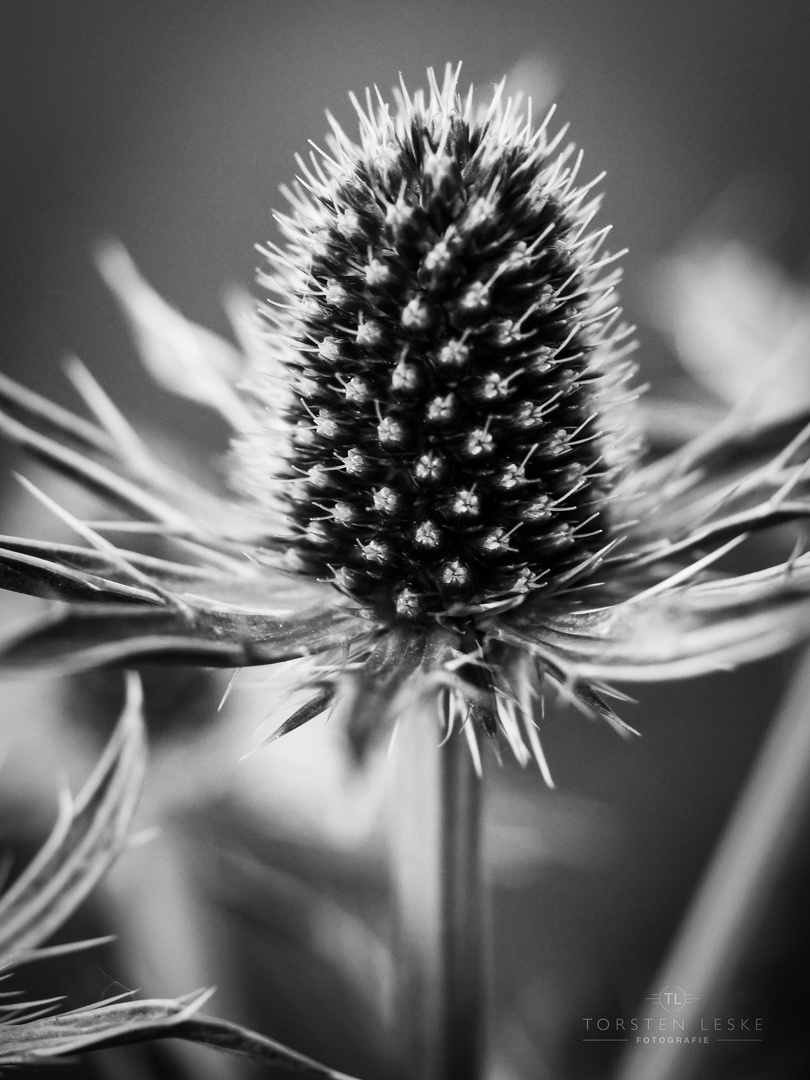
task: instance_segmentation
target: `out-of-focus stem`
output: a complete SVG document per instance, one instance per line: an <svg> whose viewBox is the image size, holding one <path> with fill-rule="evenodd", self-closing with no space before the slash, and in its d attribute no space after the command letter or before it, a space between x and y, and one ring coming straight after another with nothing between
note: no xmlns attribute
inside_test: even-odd
<svg viewBox="0 0 810 1080"><path fill-rule="evenodd" d="M686 1025L676 1033L684 1039L692 1034L706 1035L695 1028L701 1016L716 1016L764 916L797 849L810 814L810 655L807 651L775 721L757 763L669 955L656 978L651 993L679 988L699 1000L677 1012L678 1022ZM689 1080L701 1070L703 1062L700 1046L681 1044L638 1044L630 1048L617 1074L617 1080ZM674 1016L671 997L669 1012L664 1005L645 1006L644 1016L666 1019Z"/></svg>
<svg viewBox="0 0 810 1080"><path fill-rule="evenodd" d="M465 738L456 732L443 742L437 716L427 708L421 715L403 717L396 736L396 780L393 791L393 877L398 937L397 990L394 1023L402 1044L402 1077L406 1080L477 1080L481 1076L485 1017L485 921L481 850L481 779L476 774Z"/></svg>

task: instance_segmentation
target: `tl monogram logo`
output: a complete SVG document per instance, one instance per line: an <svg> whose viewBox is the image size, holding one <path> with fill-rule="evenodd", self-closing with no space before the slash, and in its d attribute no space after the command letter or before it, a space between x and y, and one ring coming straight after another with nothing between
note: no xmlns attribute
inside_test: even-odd
<svg viewBox="0 0 810 1080"><path fill-rule="evenodd" d="M680 1012L686 1005L691 1004L699 1000L697 997L686 993L680 986L666 985L659 994L647 998L646 1000L651 1001L659 1005L667 1012L673 1013Z"/></svg>

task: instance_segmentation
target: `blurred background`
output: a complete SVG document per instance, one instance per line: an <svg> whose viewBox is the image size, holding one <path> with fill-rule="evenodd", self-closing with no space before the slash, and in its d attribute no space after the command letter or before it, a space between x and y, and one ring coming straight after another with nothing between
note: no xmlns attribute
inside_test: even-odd
<svg viewBox="0 0 810 1080"><path fill-rule="evenodd" d="M462 60L462 89L472 80L484 97L502 76L535 99L538 114L553 101L585 156L581 180L607 170L602 222L613 222L612 249L627 246L623 306L639 330L642 379L664 393L683 383L676 345L696 324L674 308L690 300L666 269L714 236L742 239L767 260L746 284L759 299L778 282L803 312L810 246L809 9L799 1L536 0L389 2L230 0L162 3L40 0L0 6L0 369L66 405L76 401L59 365L69 351L79 355L136 425L186 446L190 472L225 449L225 432L209 414L151 388L89 254L101 237L118 236L160 293L195 321L228 334L221 300L227 287L253 283L256 243L276 236L271 210L284 204L277 188L295 173L294 153L324 138L326 106L350 132L355 124L347 93L377 83L385 94L401 72L410 88L423 84L425 68ZM644 736L628 742L574 714L551 718L544 739L559 791L547 793L538 775L506 765L489 786L496 885L493 999L501 1077L608 1076L614 1047L582 1043L582 1016L631 1015L645 993L760 747L793 660L789 657L706 679L648 689L623 714ZM180 672L153 711L159 761L144 816L180 822L183 858L165 846L143 855L141 923L159 925L164 942L183 940L195 956L131 973L150 948L130 902L139 873L124 874L84 917L132 936L103 957L36 971L50 993L69 992L72 1006L124 983L154 996L216 983L223 988L218 1010L343 1068L371 1078L385 1075L387 1047L369 1001L370 969L359 964L353 998L341 996L337 959L307 967L290 943L295 932L270 910L293 911L296 887L366 918L385 937L384 867L375 815L385 799L376 792L321 798L341 785L318 736L302 732L240 764L269 708L251 688L215 722L222 680ZM100 678L13 687L4 700L3 737L20 768L4 772L0 808L7 841L25 853L39 842L54 807L51 797L60 768L82 775L115 711L117 683ZM740 1009L769 1018L766 1046L728 1052L717 1075L805 1075L798 1026L808 991L789 981L807 961L806 869L797 863L795 879L767 929ZM75 1069L76 1076L243 1076L235 1065L151 1051L119 1051ZM37 515L2 470L3 529L35 530ZM257 864L230 893L210 884L235 849ZM373 969L377 938L358 945L356 925L340 923L345 961L361 952ZM223 838L215 852L198 848L200 830ZM310 811L284 823L284 803ZM306 776L297 794L289 773ZM354 829L339 815L360 815Z"/></svg>

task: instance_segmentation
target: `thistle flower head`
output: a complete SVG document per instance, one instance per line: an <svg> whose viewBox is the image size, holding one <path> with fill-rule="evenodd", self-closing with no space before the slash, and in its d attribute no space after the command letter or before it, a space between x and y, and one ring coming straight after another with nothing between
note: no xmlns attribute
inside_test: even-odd
<svg viewBox="0 0 810 1080"><path fill-rule="evenodd" d="M431 74L429 94L399 92L393 108L368 94L355 143L333 121L330 145L301 164L289 214L278 218L287 242L265 252L263 330L243 337L245 356L169 308L147 285L121 248L106 248L100 268L121 301L148 366L169 389L217 408L233 428L239 498L226 500L192 486L152 456L83 367L70 372L98 422L89 423L0 377L0 430L123 511L117 519L87 524L58 511L83 539L84 546L5 538L0 549L0 581L5 587L63 599L72 605L5 644L0 665L69 669L170 657L210 665L236 666L315 657L302 679L310 698L278 728L286 733L337 703L357 743L429 699L447 729L462 729L476 757L481 734L505 739L521 762L534 757L547 774L537 729L547 686L624 730L608 700L614 682L687 677L775 652L810 634L810 556L801 553L743 576L722 572L717 560L755 530L810 517L810 412L765 425L737 414L652 463L639 457L629 337L611 295L618 273L601 248L607 229L590 227L599 203L577 180L580 159L499 90L480 108L456 95L456 72L448 71L440 88ZM158 534L167 546L161 556L136 550L142 535Z"/></svg>
<svg viewBox="0 0 810 1080"><path fill-rule="evenodd" d="M289 561L296 568L332 583L384 621L462 627L477 614L513 606L528 594L557 588L611 538L612 494L635 451L620 401L630 372L624 333L614 331L619 308L610 302L616 275L601 276L608 259L597 259L607 230L589 230L599 202L588 197L590 185L576 188L572 145L564 151L498 90L486 108L458 98L455 73L448 69L442 88L431 78L430 94L400 92L393 113L383 100L360 107L360 142L352 143L334 121L330 153L314 154L289 195L294 212L279 219L288 245L270 250L261 280L282 302L263 308L272 331L268 342L284 367L281 398L277 380L255 381L261 432L242 447L251 491L261 503L280 501L289 529Z"/></svg>

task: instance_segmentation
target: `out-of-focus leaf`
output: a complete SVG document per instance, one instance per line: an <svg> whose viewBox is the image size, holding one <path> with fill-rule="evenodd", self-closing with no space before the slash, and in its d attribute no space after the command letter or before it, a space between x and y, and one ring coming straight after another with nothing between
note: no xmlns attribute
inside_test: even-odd
<svg viewBox="0 0 810 1080"><path fill-rule="evenodd" d="M141 789L145 769L146 753L140 684L134 675L127 680L127 699L120 721L100 761L75 801L69 794L64 794L58 820L48 840L31 863L0 899L0 968L34 959L41 955L36 947L57 929L81 903L126 845L127 834Z"/></svg>
<svg viewBox="0 0 810 1080"><path fill-rule="evenodd" d="M699 398L696 388L689 382L688 387L692 394L681 392L681 387L676 388L677 396L662 396L651 393L643 395L637 401L638 412L646 443L655 453L668 452L704 435L722 421L727 412L726 408Z"/></svg>
<svg viewBox="0 0 810 1080"><path fill-rule="evenodd" d="M791 415L810 404L810 291L806 285L788 277L779 267L745 244L725 238L712 238L693 243L664 266L657 313L662 326L673 333L678 354L690 374L717 394L719 398L758 422Z"/></svg>
<svg viewBox="0 0 810 1080"><path fill-rule="evenodd" d="M255 424L252 414L233 388L246 367L245 359L236 348L212 332L190 321L166 303L141 275L125 248L119 242L110 240L98 248L96 259L101 274L119 302L128 320L142 360L155 380L172 392L217 410L237 431L250 430Z"/></svg>
<svg viewBox="0 0 810 1080"><path fill-rule="evenodd" d="M387 1006L394 977L391 952L387 944L364 918L355 914L325 891L314 886L294 870L262 861L257 854L243 847L233 850L221 843L202 849L201 865L209 867L209 872L203 880L203 888L210 894L212 902L234 912L236 916L260 928L263 934L276 934L330 967L362 999L365 1013L381 1027L387 1022ZM210 854L215 855L214 872L210 873Z"/></svg>

